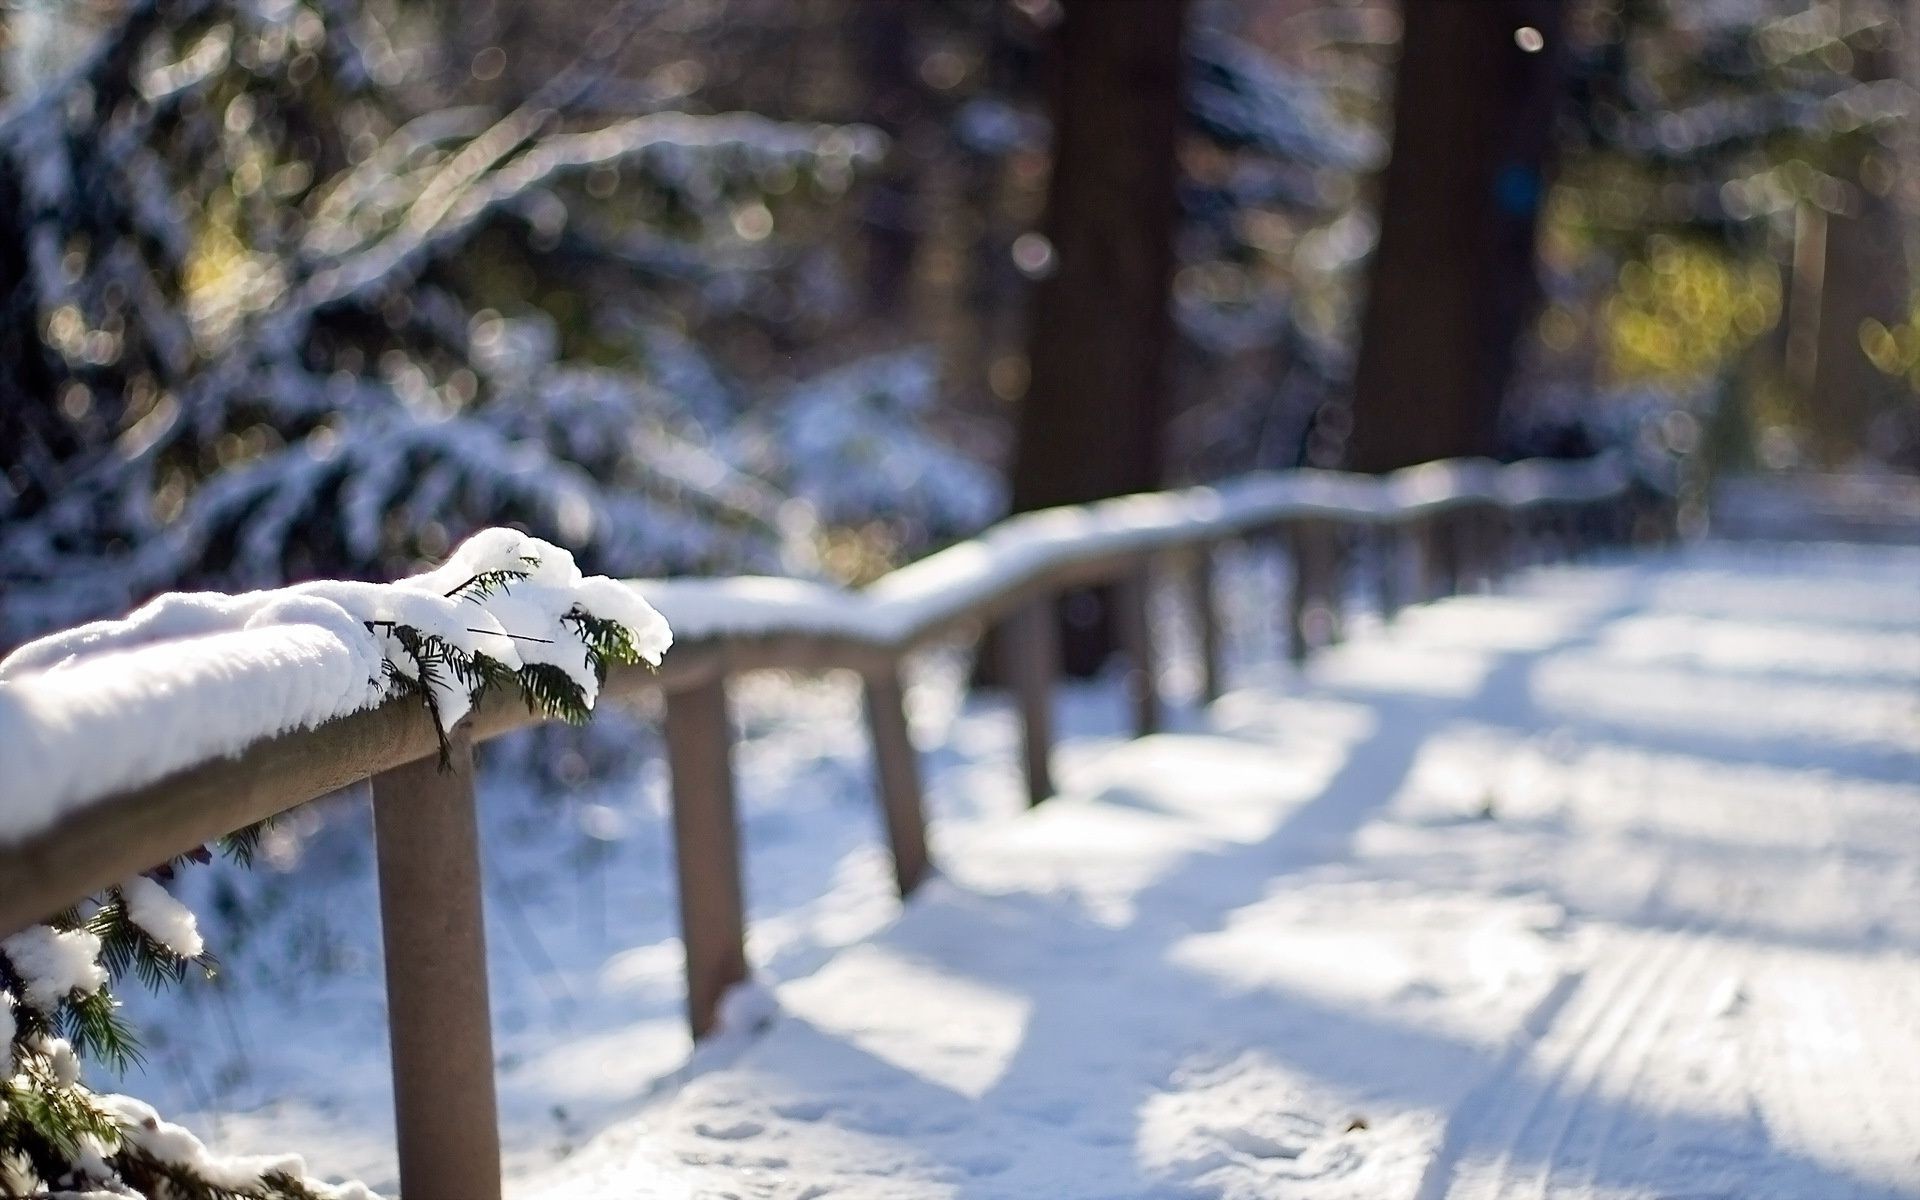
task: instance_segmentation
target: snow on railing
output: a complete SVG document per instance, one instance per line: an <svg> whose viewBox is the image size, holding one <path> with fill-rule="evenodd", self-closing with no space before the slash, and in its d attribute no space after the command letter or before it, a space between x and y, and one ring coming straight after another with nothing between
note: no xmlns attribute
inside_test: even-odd
<svg viewBox="0 0 1920 1200"><path fill-rule="evenodd" d="M1501 465L1485 459L1429 463L1380 478L1314 470L1254 474L1217 485L1132 496L1014 516L974 538L897 569L860 592L797 579L753 577L633 581L644 597L667 618L682 643L734 636L832 635L896 649L907 648L1001 596L1011 595L1064 565L1231 537L1284 521L1321 519L1376 526L1404 523L1465 506L1494 505L1511 512L1549 503L1574 504L1609 499L1626 487L1627 471L1614 457L1575 461L1537 460Z"/></svg>
<svg viewBox="0 0 1920 1200"><path fill-rule="evenodd" d="M663 692L690 1023L697 1037L713 1029L723 993L747 978L726 679L757 668L853 669L863 676L882 816L902 896L929 870L918 762L905 717L900 661L921 643L965 627L995 626L1022 724L1024 777L1033 803L1051 793L1051 700L1059 654L1053 602L1067 588L1115 584L1119 637L1135 676L1135 732L1159 723L1146 602L1148 572L1175 565L1190 575L1207 700L1223 689L1211 549L1226 540L1283 541L1293 561L1290 628L1296 656L1310 648L1312 606L1338 613L1343 529L1389 539L1376 559L1383 607L1398 606L1414 573L1420 599L1498 576L1523 538L1549 556L1588 542L1670 530L1663 500L1633 486L1623 465L1606 458L1577 462L1444 461L1379 478L1299 470L1021 515L853 591L792 579L583 580L565 551L501 530L477 537L439 570L393 584L320 583L238 596L161 597L122 621L96 623L28 645L0 666L0 936L19 930L152 866L346 785L372 780L403 1192L498 1198L498 1151L470 743L552 716L557 707L491 694L465 709L479 667L515 672L529 699L559 678L580 689L575 701ZM473 673L438 681L396 631L403 625L459 652ZM626 632L623 649L583 636L610 620Z"/></svg>
<svg viewBox="0 0 1920 1200"><path fill-rule="evenodd" d="M634 590L604 577L584 578L567 551L511 530L494 529L470 538L439 568L389 584L323 581L232 596L211 593L162 595L123 619L98 621L36 640L0 660L0 778L6 781L6 803L0 807L0 841L23 839L46 828L68 810L214 759L232 756L265 739L376 707L404 692L419 693L441 728L451 730L466 716L473 690L461 664L485 660L510 673L549 667L563 675L590 709L598 690L592 647L570 625L570 618L595 617L631 631L637 656L656 666L672 640L667 625Z"/></svg>

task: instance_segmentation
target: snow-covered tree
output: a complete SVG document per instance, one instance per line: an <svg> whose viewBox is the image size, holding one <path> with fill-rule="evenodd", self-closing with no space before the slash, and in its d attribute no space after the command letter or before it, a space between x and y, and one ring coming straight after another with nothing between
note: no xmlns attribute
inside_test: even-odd
<svg viewBox="0 0 1920 1200"><path fill-rule="evenodd" d="M772 237L781 213L837 194L881 145L869 130L653 110L609 121L574 111L652 6L617 5L576 63L506 113L463 107L410 114L393 93L409 62L370 8L229 0L154 0L132 6L73 67L0 117L0 226L7 228L7 328L0 349L1 638L16 638L186 582L258 584L317 574L392 574L482 523L510 521L576 546L590 566L625 573L714 565L791 566L807 544L768 495L676 433L676 406L725 422L725 397L662 397L667 378L717 378L679 327L716 312L748 322L765 291L806 287L807 258ZM541 283L579 273L584 260L608 288L605 304ZM515 329L542 327L541 301L565 309L558 333L517 338Z"/></svg>

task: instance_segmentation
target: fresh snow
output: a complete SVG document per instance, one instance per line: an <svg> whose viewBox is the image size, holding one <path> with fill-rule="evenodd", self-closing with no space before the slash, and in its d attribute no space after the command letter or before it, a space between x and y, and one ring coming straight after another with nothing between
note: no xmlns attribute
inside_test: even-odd
<svg viewBox="0 0 1920 1200"><path fill-rule="evenodd" d="M511 669L540 662L562 668L592 703L598 687L583 644L561 619L574 608L629 628L643 657L656 664L672 640L667 624L632 588L603 577L584 578L567 551L510 529L489 529L468 538L440 568L389 584L321 581L232 596L212 593L162 595L123 619L96 622L30 642L0 661L0 777L7 780L6 803L0 807L0 838L18 839L43 829L68 810L207 760L233 754L264 738L376 706L393 695L387 668L410 676L414 666L391 631L398 624L441 639L466 655L484 654ZM471 699L457 680L433 680L437 712L449 727L466 713ZM505 570L527 573L484 596L452 593L481 573Z"/></svg>
<svg viewBox="0 0 1920 1200"><path fill-rule="evenodd" d="M97 961L101 945L99 936L84 930L61 931L45 926L33 926L0 940L0 949L22 978L25 1000L44 1013L52 1013L60 1002L75 991L89 995L106 983L106 972Z"/></svg>
<svg viewBox="0 0 1920 1200"><path fill-rule="evenodd" d="M1605 456L1583 461L1532 460L1503 465L1486 460L1450 460L1408 468L1381 479L1342 472L1299 470L1251 475L1216 485L1128 496L1014 516L981 534L888 573L865 590L849 591L805 580L760 577L635 581L636 589L664 614L683 643L732 635L759 635L780 632L830 634L887 645L907 643L992 596L1005 592L1058 564L1182 545L1202 536L1229 537L1291 518L1327 517L1374 523L1401 521L1475 503L1496 502L1517 510L1544 503L1594 500L1616 494L1627 484L1627 470L1617 459Z"/></svg>
<svg viewBox="0 0 1920 1200"><path fill-rule="evenodd" d="M935 824L941 874L884 930L729 1009L729 1029L637 1111L552 1168L520 1175L520 1197L1032 1198L1175 1196L1387 1200L1920 1198L1920 603L1920 551L1758 546L1531 572L1497 595L1460 597L1361 628L1300 675L1241 663L1236 690L1174 732L1063 757L1063 796L1020 818Z"/></svg>
<svg viewBox="0 0 1920 1200"><path fill-rule="evenodd" d="M265 1176L278 1174L302 1181L323 1200L378 1200L373 1193L360 1184L330 1185L307 1178L306 1165L300 1156L293 1154L245 1156L223 1156L212 1153L190 1130L160 1118L152 1107L128 1096L109 1094L96 1097L96 1102L117 1120L124 1140L161 1162L171 1164L214 1187L237 1190L258 1187Z"/></svg>
<svg viewBox="0 0 1920 1200"><path fill-rule="evenodd" d="M480 801L499 1091L510 1195L534 1198L835 1195L1234 1196L1442 1200L1550 1193L1571 1200L1912 1197L1915 1096L1898 1066L1915 1058L1920 930L1920 551L1708 546L1664 560L1532 571L1502 591L1404 611L1388 628L1364 617L1302 677L1283 667L1284 574L1265 552L1225 545L1222 583L1233 690L1204 716L1175 702L1172 733L1131 745L1117 680L1060 691L1059 804L1025 816L1015 721L1001 697L968 693L965 649L936 646L908 669L908 712L923 752L938 878L895 928L890 876L876 817L858 679L753 674L730 685L755 988L728 1003L728 1036L688 1059L665 768L652 714L606 709L583 731L527 731L483 747ZM141 1096L219 1148L300 1150L315 1173L395 1189L377 902L364 789L277 822L250 871L221 861L178 876L223 972L217 981L124 997L148 1048L146 1068L92 1084ZM1165 689L1190 700L1199 686L1191 632L1171 587L1155 598ZM856 1097L842 1068L871 1052L877 1082ZM1667 985L1656 950L1700 943ZM801 1096L785 1115L760 1111L755 1092ZM793 1048L797 1021L817 1022L821 1053ZM1797 718L1770 716L1768 698L1798 689ZM1072 1181L1036 1184L1049 1155ZM785 595L755 616L778 627Z"/></svg>
<svg viewBox="0 0 1920 1200"><path fill-rule="evenodd" d="M136 876L121 883L118 889L125 904L128 919L156 942L182 958L198 958L205 950L195 914L172 896L157 882L143 876Z"/></svg>

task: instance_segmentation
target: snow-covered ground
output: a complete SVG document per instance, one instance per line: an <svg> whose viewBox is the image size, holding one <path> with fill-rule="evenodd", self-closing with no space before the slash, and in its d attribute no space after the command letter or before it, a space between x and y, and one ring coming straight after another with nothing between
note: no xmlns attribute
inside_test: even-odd
<svg viewBox="0 0 1920 1200"><path fill-rule="evenodd" d="M1006 816L1008 781L975 819L953 819L955 791L992 792L964 766L936 776L943 872L897 921L808 969L776 969L765 1031L728 1033L560 1163L517 1178L521 1197L1216 1197L1829 1200L1920 1196L1920 551L1750 545L1696 549L1667 559L1533 572L1499 595L1460 598L1368 626L1301 676L1244 666L1236 691L1176 731L1134 743L1080 741L1062 770L1066 794L1030 816ZM835 901L771 915L754 929L762 961L823 944ZM625 1102L649 1074L615 1075L627 1030L548 1051ZM608 971L665 987L666 973ZM997 727L958 720L955 740ZM879 871L858 853L843 873Z"/></svg>
<svg viewBox="0 0 1920 1200"><path fill-rule="evenodd" d="M1757 545L1695 549L1670 560L1536 571L1493 597L1468 597L1370 622L1300 677L1280 665L1278 571L1250 560L1228 573L1234 691L1204 715L1177 705L1169 735L1126 743L1124 699L1109 685L1062 696L1061 799L1023 816L1012 719L993 698L962 703L965 656L938 652L918 666L908 702L926 756L939 878L896 923L853 681L753 677L735 689L753 960L783 1014L763 1037L729 1036L687 1060L661 761L647 720L603 712L585 738L503 745L481 780L495 1020L510 1191L528 1200L689 1195L987 1196L1740 1197L1920 1196L1920 552ZM147 1067L121 1083L231 1151L299 1149L320 1173L394 1183L377 916L364 796L290 817L251 872L220 864L184 874L224 980L131 999L150 1044ZM1163 604L1169 690L1190 696L1195 679L1176 605ZM557 777L536 785L521 767L538 759Z"/></svg>
<svg viewBox="0 0 1920 1200"><path fill-rule="evenodd" d="M636 1115L680 1077L688 1057L664 759L654 714L627 715L603 705L587 730L526 732L483 747L479 779L495 1045L509 1180L531 1180L604 1127ZM397 1186L370 813L364 789L292 812L268 833L252 870L221 861L182 873L176 886L195 908L222 973L157 994L128 989L129 1012L147 1043L145 1067L95 1080L152 1102L226 1152L298 1148L317 1175L358 1178L390 1192ZM731 688L755 974L773 983L803 976L898 915L876 807L857 679L797 679L771 674L746 677ZM935 841L1024 813L1016 723L1000 697L968 698L965 647L928 652L909 673L908 710L924 754ZM1250 665L1281 654L1278 564L1244 557L1228 568L1236 583L1225 593L1235 654ZM1120 745L1129 709L1116 681L1064 689L1059 706L1064 775ZM1166 595L1162 622L1172 640L1163 678L1176 693L1192 695L1198 686L1180 608Z"/></svg>

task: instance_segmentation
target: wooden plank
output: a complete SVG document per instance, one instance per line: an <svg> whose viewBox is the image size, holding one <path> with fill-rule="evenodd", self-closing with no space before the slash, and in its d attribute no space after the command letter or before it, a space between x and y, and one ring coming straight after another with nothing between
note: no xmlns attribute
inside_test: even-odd
<svg viewBox="0 0 1920 1200"><path fill-rule="evenodd" d="M864 676L866 712L873 746L880 807L893 864L898 894L903 898L911 894L927 873L929 862L918 755L912 743L898 667L892 664L869 672Z"/></svg>
<svg viewBox="0 0 1920 1200"><path fill-rule="evenodd" d="M1128 660L1127 688L1132 709L1134 736L1139 737L1158 732L1162 726L1157 667L1150 610L1151 596L1151 568L1144 560L1134 571L1120 580L1114 591L1117 608L1118 630L1122 651Z"/></svg>
<svg viewBox="0 0 1920 1200"><path fill-rule="evenodd" d="M1059 633L1053 597L1045 596L1030 602L1002 624L1000 640L1004 673L1014 692L1022 727L1022 764L1030 804L1037 805L1054 793L1050 762L1053 737L1053 688L1060 669Z"/></svg>
<svg viewBox="0 0 1920 1200"><path fill-rule="evenodd" d="M703 1038L715 1029L720 1001L728 988L747 980L743 894L731 756L731 738L724 679L717 674L706 682L667 694L665 728L670 771L681 928L686 961L688 1021L694 1038Z"/></svg>
<svg viewBox="0 0 1920 1200"><path fill-rule="evenodd" d="M401 1190L411 1200L499 1200L501 1170L484 934L481 875L470 744L465 734L455 733L447 767L434 754L374 776L372 788Z"/></svg>

